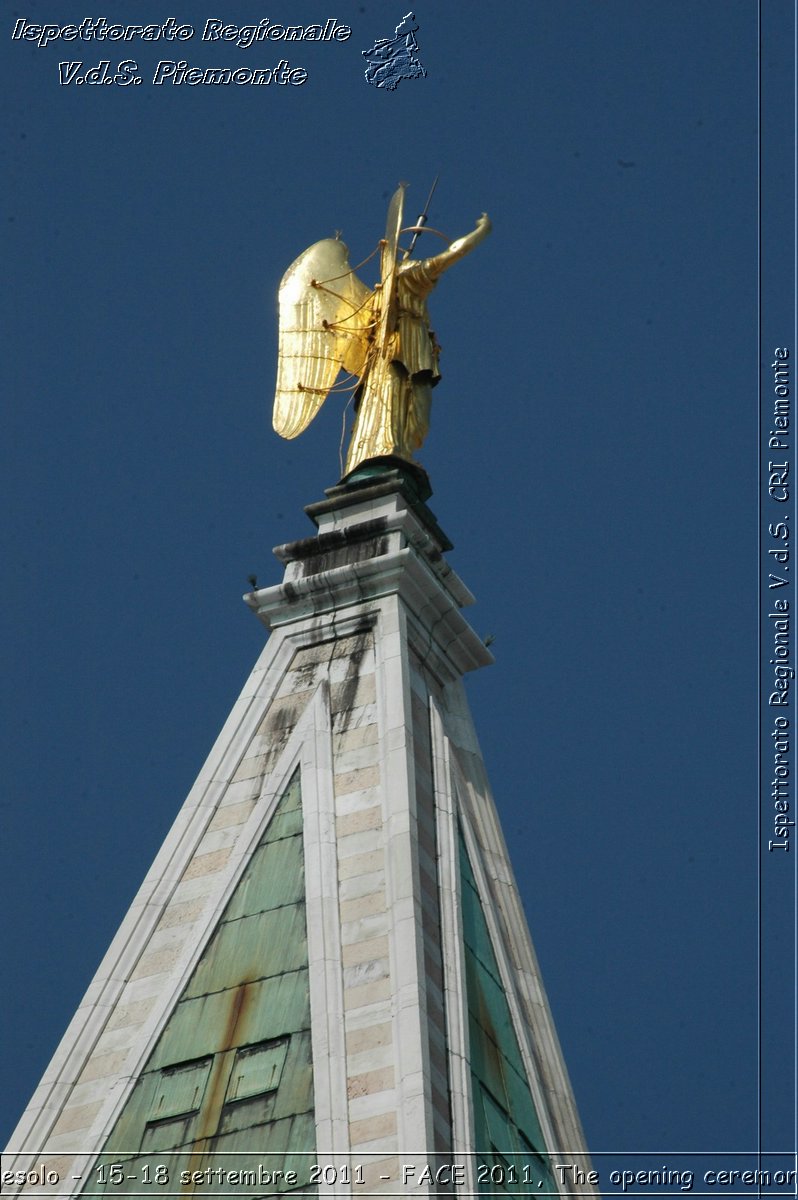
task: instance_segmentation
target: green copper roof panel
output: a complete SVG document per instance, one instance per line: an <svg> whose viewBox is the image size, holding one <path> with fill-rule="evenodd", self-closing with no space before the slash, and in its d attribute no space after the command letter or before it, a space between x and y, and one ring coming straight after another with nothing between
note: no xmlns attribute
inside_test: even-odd
<svg viewBox="0 0 798 1200"><path fill-rule="evenodd" d="M282 1074L288 1048L288 1038L284 1037L255 1047L244 1047L238 1051L228 1087L228 1097L230 1101L239 1100L277 1090Z"/></svg>
<svg viewBox="0 0 798 1200"><path fill-rule="evenodd" d="M183 1001L177 1005L147 1068L158 1068L223 1050L230 1044L242 1045L251 1044L309 1027L308 971L304 969Z"/></svg>
<svg viewBox="0 0 798 1200"><path fill-rule="evenodd" d="M239 885L226 910L225 920L233 920L239 917L286 905L301 903L304 897L304 875L301 832L301 828L296 835L260 845L253 856L251 868ZM279 820L279 815L272 820Z"/></svg>
<svg viewBox="0 0 798 1200"><path fill-rule="evenodd" d="M198 1062L178 1065L161 1073L148 1114L150 1120L154 1121L182 1114L199 1108L203 1099L212 1063L211 1057Z"/></svg>
<svg viewBox="0 0 798 1200"><path fill-rule="evenodd" d="M121 1195L192 1192L191 1181L181 1181L181 1172L222 1169L198 1190L233 1193L242 1200L301 1188L315 1145L300 783L298 771L278 806L109 1137L83 1194ZM229 1172L261 1169L284 1173L278 1178L228 1179ZM157 1167L168 1170L169 1182L156 1183ZM286 1183L284 1174L296 1169L298 1178Z"/></svg>
<svg viewBox="0 0 798 1200"><path fill-rule="evenodd" d="M484 1193L515 1195L557 1193L542 1154L544 1145L539 1122L520 1053L519 1045L482 905L462 834L460 829L460 859L462 890L462 906L475 1138L475 1149L489 1173L479 1186Z"/></svg>
<svg viewBox="0 0 798 1200"><path fill-rule="evenodd" d="M515 1037L507 1001L503 987L485 967L483 961L476 956L467 942L466 969L469 987L473 990L474 996L479 998L479 1008L475 1010L475 1014L496 1045L503 1047L512 1041Z"/></svg>
<svg viewBox="0 0 798 1200"><path fill-rule="evenodd" d="M296 807L283 810L273 818L270 830L270 837L272 841L289 837L302 832L302 813L301 808L298 803Z"/></svg>
<svg viewBox="0 0 798 1200"><path fill-rule="evenodd" d="M311 1041L310 1031L306 1030L292 1034L289 1040L286 1060L279 1087L274 1097L274 1115L276 1119L307 1111L308 1098L312 1099L313 1089Z"/></svg>
<svg viewBox="0 0 798 1200"><path fill-rule="evenodd" d="M241 983L294 971L307 964L307 953L304 906L294 905L269 910L220 924L199 964L185 993L186 999L236 987ZM263 947L269 947L268 957L264 956Z"/></svg>

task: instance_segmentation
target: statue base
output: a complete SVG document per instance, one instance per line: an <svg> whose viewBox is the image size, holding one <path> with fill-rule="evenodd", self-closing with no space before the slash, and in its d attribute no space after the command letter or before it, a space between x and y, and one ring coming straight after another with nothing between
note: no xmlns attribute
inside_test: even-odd
<svg viewBox="0 0 798 1200"><path fill-rule="evenodd" d="M325 490L325 499L306 506L304 510L319 530L317 538L307 539L308 553L319 553L319 543L324 540L325 548L334 548L341 539L351 540L351 533L345 531L350 527L367 525L374 520L382 521L382 510L389 497L402 510L409 509L435 541L439 553L452 550L452 544L440 528L434 515L425 502L433 494L427 474L420 466L397 456L379 456L362 462L336 485ZM288 562L299 543L276 548L275 553L281 561Z"/></svg>
<svg viewBox="0 0 798 1200"><path fill-rule="evenodd" d="M393 455L386 455L367 459L357 465L354 469L343 476L336 488L355 488L385 480L389 475L394 478L400 478L408 485L422 503L431 497L432 489L427 472L419 465L406 459Z"/></svg>

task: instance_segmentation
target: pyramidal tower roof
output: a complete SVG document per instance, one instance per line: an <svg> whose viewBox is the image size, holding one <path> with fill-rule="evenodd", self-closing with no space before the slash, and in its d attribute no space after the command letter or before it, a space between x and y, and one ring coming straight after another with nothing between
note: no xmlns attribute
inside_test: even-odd
<svg viewBox="0 0 798 1200"><path fill-rule="evenodd" d="M413 473L384 466L336 488L307 510L317 533L274 551L284 567L283 582L248 594L245 601L270 632L266 645L17 1128L3 1160L5 1194L29 1196L202 1195L593 1194L583 1136L464 693L463 675L493 660L460 611L474 599L445 560L449 546ZM564 1183L554 1164L562 1160L584 1168Z"/></svg>

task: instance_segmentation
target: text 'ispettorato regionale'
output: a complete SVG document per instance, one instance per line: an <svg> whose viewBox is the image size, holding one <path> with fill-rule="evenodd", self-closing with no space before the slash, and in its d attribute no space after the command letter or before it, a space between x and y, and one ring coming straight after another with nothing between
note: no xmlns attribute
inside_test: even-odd
<svg viewBox="0 0 798 1200"><path fill-rule="evenodd" d="M161 24L111 24L103 17L93 18L87 17L77 24L36 24L21 18L16 21L12 33L12 40L32 41L42 48L56 41L71 42L78 40L89 42L185 42L194 37L197 31L193 24L179 23L172 16ZM200 37L203 42L227 42L243 49L260 42L295 41L346 41L351 35L351 28L331 16L324 24L294 25L282 25L264 17L257 24L238 26L213 17L205 21Z"/></svg>

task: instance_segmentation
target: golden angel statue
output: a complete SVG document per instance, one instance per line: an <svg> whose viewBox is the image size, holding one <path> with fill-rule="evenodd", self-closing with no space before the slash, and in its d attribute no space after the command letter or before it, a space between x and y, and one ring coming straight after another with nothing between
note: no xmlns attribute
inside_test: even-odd
<svg viewBox="0 0 798 1200"><path fill-rule="evenodd" d="M390 203L385 237L380 244L381 280L372 291L358 279L349 264L347 246L337 238L318 241L297 258L284 275L279 290L279 341L277 382L273 419L275 432L291 440L307 428L335 384L341 370L349 373L354 385L355 420L343 477L369 459L397 458L413 463L413 451L420 447L428 431L432 388L440 379L438 364L439 347L430 326L427 299L441 274L483 240L492 227L486 214L481 215L474 230L432 257L414 260L409 256L426 219L425 214L410 229L403 229L404 186L399 186ZM398 243L401 232L414 234L410 249L402 254Z"/></svg>

